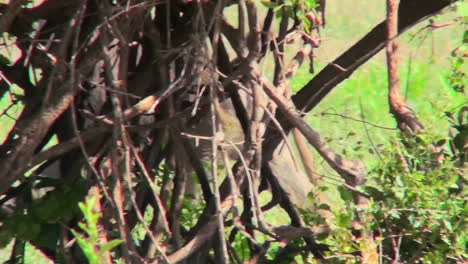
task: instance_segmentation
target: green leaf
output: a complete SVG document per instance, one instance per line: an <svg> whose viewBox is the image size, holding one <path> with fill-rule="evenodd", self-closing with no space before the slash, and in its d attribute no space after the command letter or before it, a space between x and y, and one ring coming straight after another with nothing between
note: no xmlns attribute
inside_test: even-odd
<svg viewBox="0 0 468 264"><path fill-rule="evenodd" d="M397 175L395 179L396 181L397 186L401 186L401 187L405 186L404 181L403 183L403 179L401 175Z"/></svg>
<svg viewBox="0 0 468 264"><path fill-rule="evenodd" d="M88 226L84 223L80 222L79 224L78 222L78 226L89 235L90 235L91 231L92 232Z"/></svg>
<svg viewBox="0 0 468 264"><path fill-rule="evenodd" d="M451 232L453 232L453 227L451 222L447 220L443 220L443 222L447 229Z"/></svg>
<svg viewBox="0 0 468 264"><path fill-rule="evenodd" d="M79 245L86 257L89 261L90 264L98 264L99 262L99 258L95 251L94 246L85 239L86 238L74 230L70 230L76 238Z"/></svg>
<svg viewBox="0 0 468 264"><path fill-rule="evenodd" d="M305 15L304 17L300 17L298 14L298 17L302 20L304 24L304 28L306 33L310 33L311 29L311 21L310 23L309 19L305 18Z"/></svg>
<svg viewBox="0 0 468 264"><path fill-rule="evenodd" d="M338 190L340 194L341 199L343 199L345 201L351 201L353 200L353 196L351 192L346 188L342 186L340 186L339 185Z"/></svg>
<svg viewBox="0 0 468 264"><path fill-rule="evenodd" d="M106 252L109 251L123 243L124 241L120 239L115 239L113 240L108 242L101 246L100 251L99 249L99 254L102 255Z"/></svg>
<svg viewBox="0 0 468 264"><path fill-rule="evenodd" d="M329 205L324 203L320 204L317 208L318 209L330 211L331 209Z"/></svg>
<svg viewBox="0 0 468 264"><path fill-rule="evenodd" d="M8 58L1 54L0 55L0 64L7 65L11 64L11 62Z"/></svg>
<svg viewBox="0 0 468 264"><path fill-rule="evenodd" d="M350 226L352 219L352 214L350 213L341 212L339 213L335 213L335 219L336 225L343 228L347 228Z"/></svg>
<svg viewBox="0 0 468 264"><path fill-rule="evenodd" d="M318 7L319 5L316 0L304 0L304 4L305 3L308 10L310 10Z"/></svg>
<svg viewBox="0 0 468 264"><path fill-rule="evenodd" d="M277 7L281 5L276 4L278 3L267 1L261 1L261 4L268 8L273 9L277 8Z"/></svg>
<svg viewBox="0 0 468 264"><path fill-rule="evenodd" d="M408 218L408 220L410 224L414 224L416 220L416 218L414 214L411 214Z"/></svg>
<svg viewBox="0 0 468 264"><path fill-rule="evenodd" d="M46 223L41 225L41 231L32 242L37 246L45 247L52 250L56 250L59 237L58 233L59 233L57 224L48 224Z"/></svg>
<svg viewBox="0 0 468 264"><path fill-rule="evenodd" d="M321 192L325 192L329 190L329 187L327 186L320 186L319 189Z"/></svg>
<svg viewBox="0 0 468 264"><path fill-rule="evenodd" d="M280 12L279 12L283 7L285 5L278 5L280 6L275 6L277 7L273 8L273 12L274 12L276 13L278 17L282 17L282 13Z"/></svg>
<svg viewBox="0 0 468 264"><path fill-rule="evenodd" d="M284 11L285 15L288 17L293 19L295 15L294 9L293 8L289 6L285 6Z"/></svg>

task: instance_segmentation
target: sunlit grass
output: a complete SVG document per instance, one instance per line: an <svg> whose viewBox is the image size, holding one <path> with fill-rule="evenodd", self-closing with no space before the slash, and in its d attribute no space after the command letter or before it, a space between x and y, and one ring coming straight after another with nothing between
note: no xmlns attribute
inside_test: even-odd
<svg viewBox="0 0 468 264"><path fill-rule="evenodd" d="M28 243L27 242L26 247L24 259L24 263L35 264L49 264L54 263L51 261L39 251L34 248L33 246ZM13 242L3 249L0 249L0 263L7 263L10 257L10 251L12 250L13 246Z"/></svg>
<svg viewBox="0 0 468 264"><path fill-rule="evenodd" d="M363 159L368 167L371 168L379 161L374 149L380 144L388 144L390 140L398 131L384 128L395 128L397 124L389 112L387 97L387 72L384 52L380 52L373 58L339 85L312 111L308 115L307 119L313 128L317 130L333 149L346 157ZM443 80L450 70L449 65L450 52L461 43L462 34L464 30L463 26L457 24L432 31L423 28L428 24L423 22L399 37L400 77L402 93L410 107L422 122L430 134L439 137L447 136L449 124L443 113L454 109L467 102L468 97L457 93ZM359 40L373 27L384 19L385 7L382 3L370 2L365 5L357 5L355 1L343 0L338 4L334 2L327 5L328 18L327 25L321 32L323 40L322 45L315 53L316 73ZM304 65L292 80L291 89L296 92L314 77L308 71L308 65ZM450 21L458 14L449 12L436 18L438 22ZM322 173L328 174L333 172L317 157L317 165ZM358 120L364 120L366 124Z"/></svg>
<svg viewBox="0 0 468 264"><path fill-rule="evenodd" d="M387 96L387 78L385 65L375 60L365 65L354 73L351 77L333 90L308 116L308 120L312 127L321 133L322 137L338 152L352 158L364 158L370 167L377 160L373 150L369 150L379 144L387 144L389 139L397 133L394 129L396 124L389 111ZM420 62L412 64L410 76L407 74L405 64L401 69L402 94L406 97L409 107L413 109L430 134L440 137L446 136L449 128L449 123L443 115L444 112L455 108L466 102L466 98L445 85L443 81L445 70L441 71L438 65L433 63L423 64ZM292 89L297 90L310 80L311 74L302 68L292 82ZM350 149L359 147L358 151L350 151Z"/></svg>

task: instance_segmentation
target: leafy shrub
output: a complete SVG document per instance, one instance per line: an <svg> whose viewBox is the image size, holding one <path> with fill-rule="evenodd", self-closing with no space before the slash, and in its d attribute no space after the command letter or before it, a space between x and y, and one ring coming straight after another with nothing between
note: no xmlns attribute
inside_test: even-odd
<svg viewBox="0 0 468 264"><path fill-rule="evenodd" d="M468 210L467 193L463 186L466 181L466 176L462 168L457 167L449 155L438 164L434 164L434 154L426 140L418 139L403 139L396 146L384 152L385 162L371 172L370 184L363 189L373 197L367 211L372 214L373 219L370 224L372 229L376 230L382 244L381 253L385 259L398 259L411 263L454 263L459 260L468 258L467 248L468 242L467 228Z"/></svg>

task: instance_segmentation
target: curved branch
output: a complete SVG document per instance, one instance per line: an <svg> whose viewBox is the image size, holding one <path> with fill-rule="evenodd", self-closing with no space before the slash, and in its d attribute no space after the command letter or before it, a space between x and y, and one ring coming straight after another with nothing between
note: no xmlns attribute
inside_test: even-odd
<svg viewBox="0 0 468 264"><path fill-rule="evenodd" d="M386 28L386 21L379 24L348 50L326 67L308 83L292 98L297 108L306 112L310 111L317 106L324 97L337 85L347 78L358 68L385 47L387 35ZM398 36L407 30L419 22L440 11L455 1L449 0L404 0L400 2L398 17L399 21L398 30Z"/></svg>

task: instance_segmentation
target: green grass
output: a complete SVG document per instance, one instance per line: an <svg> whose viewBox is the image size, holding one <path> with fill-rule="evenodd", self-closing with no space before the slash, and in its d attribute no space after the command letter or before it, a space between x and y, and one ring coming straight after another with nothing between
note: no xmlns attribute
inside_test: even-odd
<svg viewBox="0 0 468 264"><path fill-rule="evenodd" d="M396 130L385 129L349 119L362 120L381 127L394 128L396 124L388 109L387 94L387 79L385 66L377 60L373 60L358 70L347 80L337 87L308 116L308 120L312 127L320 132L324 139L331 139L330 145L339 152L343 153L344 149L349 151L345 153L352 158L365 158L367 162L375 160L375 156L364 150L372 147L371 140L374 145L387 143L389 138L396 134ZM443 112L457 107L466 102L466 98L445 85L443 81L443 72L438 72L437 64L424 64L419 62L413 63L410 76L405 72L406 68L402 66L401 82L402 86L407 83L408 89L402 89L402 93L406 95L408 104L416 113L429 132L436 136L443 137L447 135L449 123L443 116ZM292 89L296 90L301 87L310 79L310 74L302 68L292 83ZM361 151L349 152L350 146L356 147L362 145ZM352 131L355 135L345 136ZM366 164L372 165L373 161ZM358 145L358 141L364 142Z"/></svg>
<svg viewBox="0 0 468 264"><path fill-rule="evenodd" d="M397 131L379 128L347 118L362 120L382 127L395 128L396 124L389 112L387 97L387 76L384 52L382 51L360 68L349 78L335 88L307 117L309 122L329 143L333 149L349 158L363 158L370 169L379 160L367 150L379 144L387 144ZM422 22L399 38L400 76L402 93L407 100L408 106L413 109L430 134L439 137L447 136L449 124L442 113L458 107L468 101L468 97L453 91L444 81L444 77L449 71L449 54L460 43L464 27L457 25L441 28L434 31L420 30L427 24ZM351 0L343 0L338 3L332 2L327 5L328 18L326 28L322 30L323 45L316 51L316 74L325 65L333 60L367 33L375 25L384 19L385 7L381 2L371 1L362 6ZM291 88L296 91L304 86L314 76L308 72L307 65L302 67L292 81ZM449 22L456 14L452 12L436 17L437 23ZM324 165L322 173L331 173L330 169ZM319 168L323 163L317 157ZM358 152L352 150L360 145Z"/></svg>

